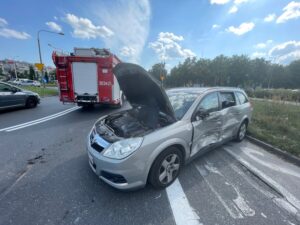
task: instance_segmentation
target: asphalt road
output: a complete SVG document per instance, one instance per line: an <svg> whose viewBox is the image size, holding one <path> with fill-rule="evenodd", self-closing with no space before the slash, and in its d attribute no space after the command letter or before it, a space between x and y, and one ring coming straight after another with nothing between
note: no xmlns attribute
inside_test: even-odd
<svg viewBox="0 0 300 225"><path fill-rule="evenodd" d="M90 110L84 110L73 105L62 105L56 97L42 99L42 103L35 109L12 110L0 113L0 225L17 224L85 224L117 225L132 224L174 224L179 225L197 224L210 225L259 224L286 225L299 224L295 216L275 202L274 199L285 200L283 196L261 180L246 168L222 147L213 151L194 161L182 170L178 180L166 190L156 190L148 185L144 189L132 192L121 192L110 187L97 178L89 167L85 146L86 137L91 127L97 118L117 109L96 107ZM231 143L224 148L234 150L237 144ZM50 119L44 122L37 119L46 118ZM15 130L5 129L14 126ZM30 121L36 121L31 123L23 124ZM52 118L53 114L58 116Z"/></svg>

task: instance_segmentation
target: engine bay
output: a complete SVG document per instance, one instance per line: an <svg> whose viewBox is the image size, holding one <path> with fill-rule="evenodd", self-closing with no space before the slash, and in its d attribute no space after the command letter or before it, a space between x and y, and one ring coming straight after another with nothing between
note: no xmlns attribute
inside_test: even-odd
<svg viewBox="0 0 300 225"><path fill-rule="evenodd" d="M168 125L175 121L169 116L163 113L152 107L140 105L135 106L131 109L114 114L110 115L103 120L98 122L96 125L96 129L99 135L103 138L110 142L114 142L124 138L136 137L145 135L155 130Z"/></svg>

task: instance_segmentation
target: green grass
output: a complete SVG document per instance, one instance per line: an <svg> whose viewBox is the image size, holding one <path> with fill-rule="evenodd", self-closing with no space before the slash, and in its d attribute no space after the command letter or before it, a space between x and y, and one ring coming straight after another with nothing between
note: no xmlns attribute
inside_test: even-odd
<svg viewBox="0 0 300 225"><path fill-rule="evenodd" d="M291 105L282 103L278 103L263 101L256 101L251 101L254 108L252 122L249 127L249 131L250 135L268 143L283 150L291 153L296 156L300 157L300 106Z"/></svg>
<svg viewBox="0 0 300 225"><path fill-rule="evenodd" d="M57 84L55 83L48 83L47 82L46 87L57 87Z"/></svg>
<svg viewBox="0 0 300 225"><path fill-rule="evenodd" d="M25 88L24 86L21 88L27 90L32 91L38 93L41 97L50 96L54 96L58 95L58 90L54 89L51 89L40 87L26 86Z"/></svg>

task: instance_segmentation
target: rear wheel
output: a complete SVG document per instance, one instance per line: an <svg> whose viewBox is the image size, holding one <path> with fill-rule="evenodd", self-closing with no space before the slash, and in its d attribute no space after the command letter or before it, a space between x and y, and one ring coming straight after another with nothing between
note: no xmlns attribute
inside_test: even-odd
<svg viewBox="0 0 300 225"><path fill-rule="evenodd" d="M243 121L239 128L236 138L236 141L240 142L245 138L247 130L247 125L248 125L247 121Z"/></svg>
<svg viewBox="0 0 300 225"><path fill-rule="evenodd" d="M154 162L150 171L149 178L149 182L156 188L164 188L168 186L173 183L178 176L182 165L183 163L183 159L182 152L178 149L174 147L170 147L164 151L158 156Z"/></svg>
<svg viewBox="0 0 300 225"><path fill-rule="evenodd" d="M26 107L29 108L33 108L37 106L37 100L33 97L29 97L26 102Z"/></svg>

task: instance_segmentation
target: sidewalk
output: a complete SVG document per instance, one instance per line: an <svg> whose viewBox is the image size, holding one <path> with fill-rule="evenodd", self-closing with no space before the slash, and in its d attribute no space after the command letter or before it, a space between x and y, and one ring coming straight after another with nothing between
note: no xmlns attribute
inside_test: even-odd
<svg viewBox="0 0 300 225"><path fill-rule="evenodd" d="M234 143L234 144L229 143L230 149L225 146L224 149L235 158L248 169L258 177L282 195L286 200L289 203L294 207L294 213L297 214L300 212L300 168L293 164L292 164L265 150L260 147L253 144L246 140L238 144Z"/></svg>

